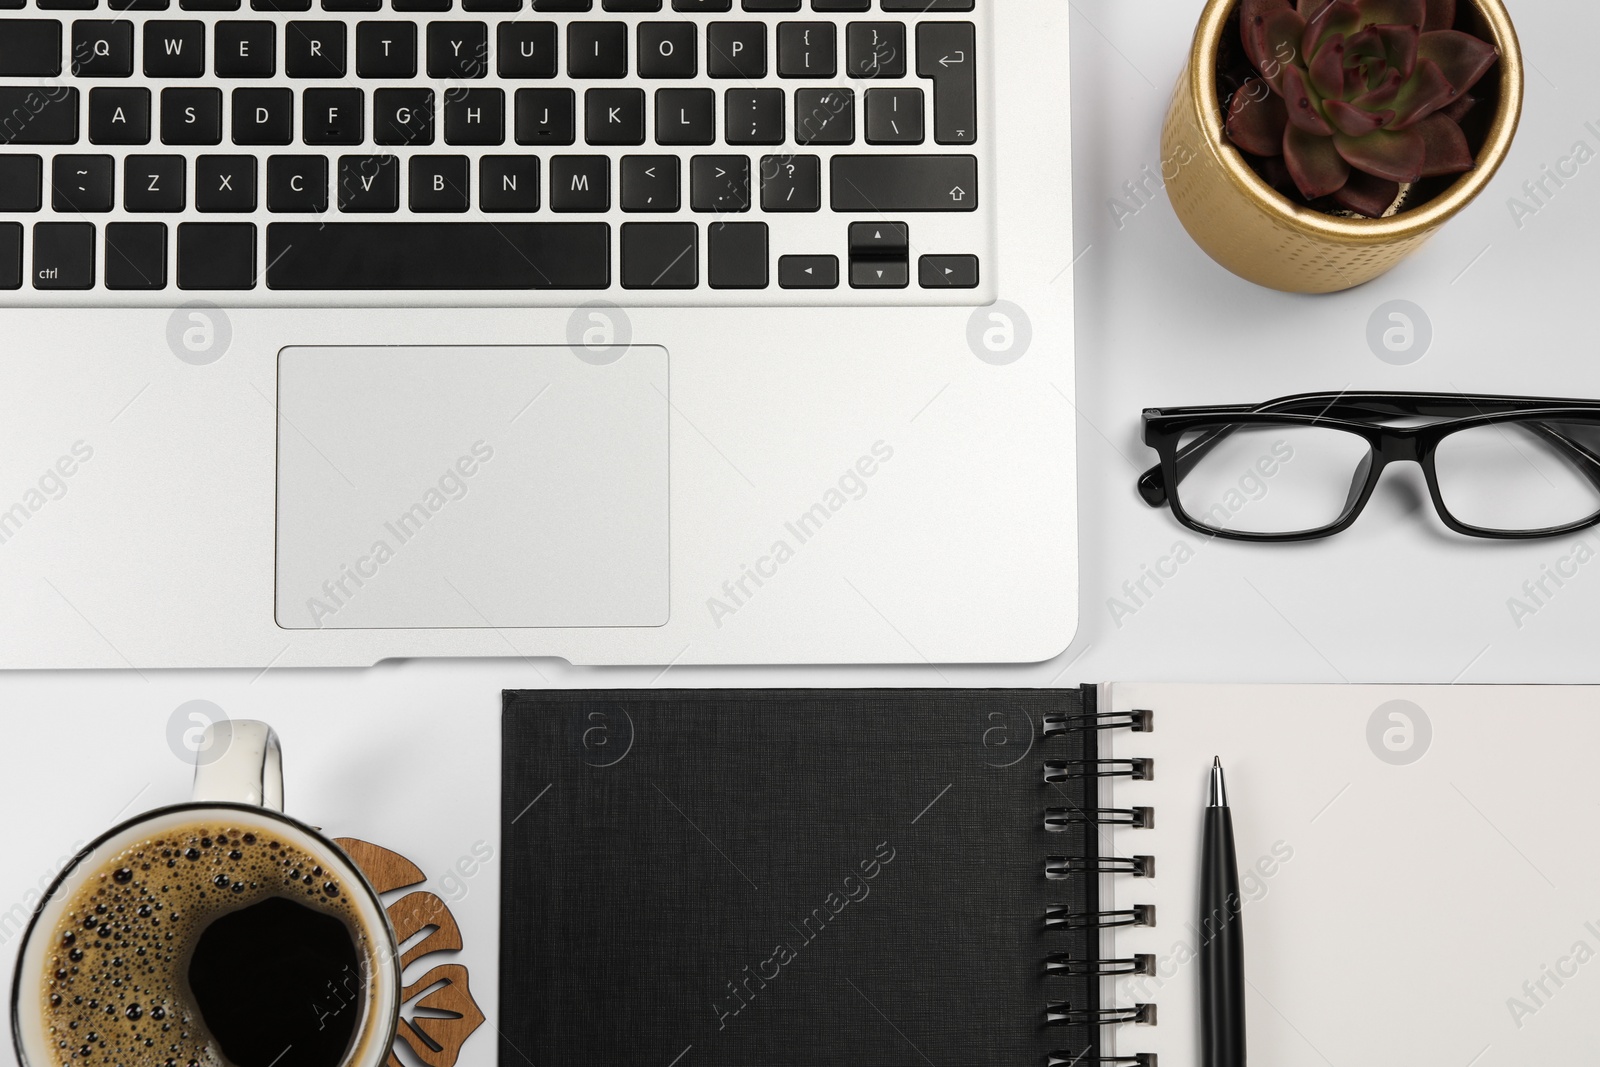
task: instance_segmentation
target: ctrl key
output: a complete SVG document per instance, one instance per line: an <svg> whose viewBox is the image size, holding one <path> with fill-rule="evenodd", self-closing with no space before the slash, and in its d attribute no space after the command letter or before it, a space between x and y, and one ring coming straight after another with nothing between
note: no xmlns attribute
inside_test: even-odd
<svg viewBox="0 0 1600 1067"><path fill-rule="evenodd" d="M96 235L93 223L67 222L38 223L33 227L33 287L40 290L86 290L94 287Z"/></svg>

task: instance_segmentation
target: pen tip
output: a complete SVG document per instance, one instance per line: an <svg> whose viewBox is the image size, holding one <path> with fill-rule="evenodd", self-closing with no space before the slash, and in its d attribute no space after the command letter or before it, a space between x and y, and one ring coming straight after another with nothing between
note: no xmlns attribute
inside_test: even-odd
<svg viewBox="0 0 1600 1067"><path fill-rule="evenodd" d="M1221 770L1220 756L1216 756L1214 759L1214 767Z"/></svg>

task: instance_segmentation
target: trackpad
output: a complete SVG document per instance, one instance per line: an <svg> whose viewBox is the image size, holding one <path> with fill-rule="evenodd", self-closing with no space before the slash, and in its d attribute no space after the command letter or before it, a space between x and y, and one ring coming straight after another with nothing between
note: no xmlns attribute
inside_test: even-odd
<svg viewBox="0 0 1600 1067"><path fill-rule="evenodd" d="M669 614L669 454L668 353L658 346L630 346L617 359L590 362L565 345L522 347L291 347L280 351L279 370L276 621L285 628L627 627L663 625Z"/></svg>

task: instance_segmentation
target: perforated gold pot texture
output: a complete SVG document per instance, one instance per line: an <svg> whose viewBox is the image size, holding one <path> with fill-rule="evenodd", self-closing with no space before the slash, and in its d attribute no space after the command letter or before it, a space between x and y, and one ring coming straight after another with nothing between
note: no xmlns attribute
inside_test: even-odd
<svg viewBox="0 0 1600 1067"><path fill-rule="evenodd" d="M1520 121L1524 91L1524 65L1514 26L1501 0L1463 0L1479 34L1497 45L1501 58L1489 77L1498 81L1493 97L1482 104L1496 109L1473 168L1436 195L1417 206L1380 219L1346 218L1307 208L1280 194L1258 175L1226 137L1217 89L1217 65L1223 34L1237 27L1229 22L1239 0L1208 0L1196 32L1189 61L1177 84L1162 134L1163 173L1170 201L1187 232L1208 255L1236 275L1268 288L1297 293L1330 293L1357 287L1391 270L1477 197L1505 161Z"/></svg>

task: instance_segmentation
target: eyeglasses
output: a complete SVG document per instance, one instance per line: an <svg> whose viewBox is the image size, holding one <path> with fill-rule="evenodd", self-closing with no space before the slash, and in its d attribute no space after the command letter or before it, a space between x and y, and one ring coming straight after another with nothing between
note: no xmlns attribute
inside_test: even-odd
<svg viewBox="0 0 1600 1067"><path fill-rule="evenodd" d="M1160 463L1139 477L1139 493L1152 508L1167 504L1183 525L1210 535L1242 541L1297 541L1324 537L1346 530L1364 510L1387 464L1416 461L1423 469L1433 502L1444 525L1462 534L1495 539L1526 539L1560 535L1600 524L1600 401L1424 393L1317 393L1282 398L1262 405L1150 409L1144 413L1144 442L1159 453Z"/></svg>

